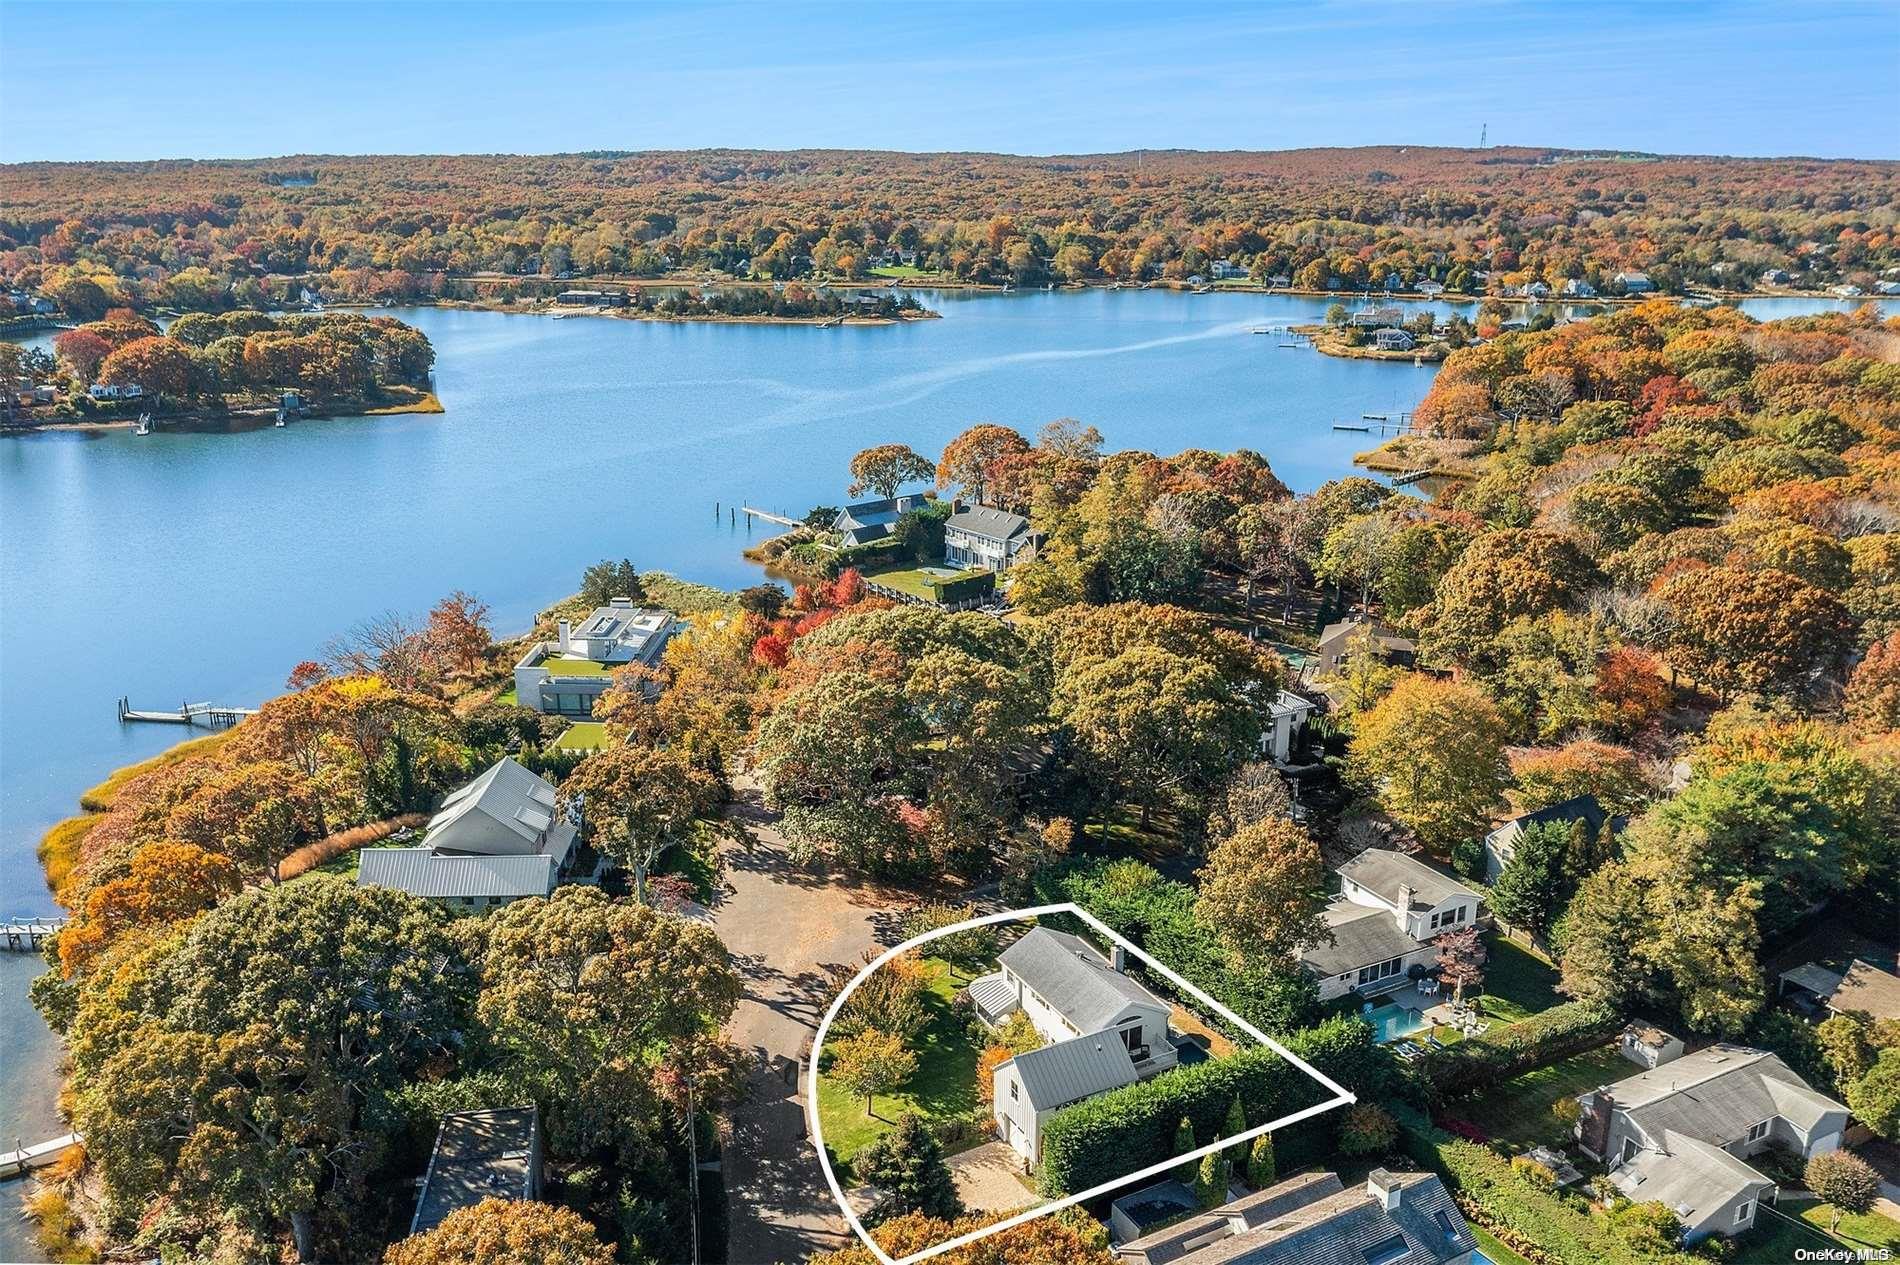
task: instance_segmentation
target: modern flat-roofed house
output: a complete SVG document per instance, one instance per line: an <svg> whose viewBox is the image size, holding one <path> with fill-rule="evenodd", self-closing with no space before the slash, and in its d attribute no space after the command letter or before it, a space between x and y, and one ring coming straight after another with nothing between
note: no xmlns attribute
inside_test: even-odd
<svg viewBox="0 0 1900 1265"><path fill-rule="evenodd" d="M1354 992L1366 997L1406 985L1411 967L1430 968L1439 952L1432 941L1443 933L1476 925L1482 914L1482 900L1471 888L1408 855L1387 849L1368 849L1337 869L1342 889L1322 913L1334 941L1303 950L1300 961L1316 979L1320 1000L1332 1000Z"/></svg>
<svg viewBox="0 0 1900 1265"><path fill-rule="evenodd" d="M656 665L680 623L669 611L636 606L632 600L621 596L594 610L576 627L566 620L559 621L556 641L534 643L514 668L517 703L543 714L591 717L594 701L610 686L613 669L633 663Z"/></svg>
<svg viewBox="0 0 1900 1265"><path fill-rule="evenodd" d="M1483 1259L1470 1227L1436 1174L1376 1169L1361 1186L1345 1187L1334 1172L1301 1174L1116 1246L1112 1250L1128 1265L1470 1265Z"/></svg>
<svg viewBox="0 0 1900 1265"><path fill-rule="evenodd" d="M435 1144L419 1193L410 1229L412 1235L432 1230L450 1214L492 1198L532 1202L541 1196L542 1146L537 1107L530 1106L446 1113L441 1119Z"/></svg>
<svg viewBox="0 0 1900 1265"><path fill-rule="evenodd" d="M1209 267L1214 280L1240 279L1249 276L1247 266L1226 259L1217 259Z"/></svg>
<svg viewBox="0 0 1900 1265"><path fill-rule="evenodd" d="M845 547L853 547L872 543L889 535L894 525L905 514L921 508L930 503L930 498L920 493L849 504L841 509L833 521L831 530L839 534Z"/></svg>
<svg viewBox="0 0 1900 1265"><path fill-rule="evenodd" d="M1682 1221L1686 1240L1743 1233L1754 1224L1761 1199L1773 1199L1777 1184L1744 1161L1772 1144L1806 1159L1838 1149L1849 1120L1849 1109L1812 1089L1776 1056L1763 1050L1720 1043L1579 1096L1581 1114L1575 1133L1584 1152L1608 1166L1610 1180L1632 1201L1663 1201Z"/></svg>
<svg viewBox="0 0 1900 1265"><path fill-rule="evenodd" d="M479 910L528 896L545 896L552 891L572 852L577 828L559 812L554 786L507 756L446 798L429 823L419 848L366 848L359 853L358 885L389 887L465 909Z"/></svg>
<svg viewBox="0 0 1900 1265"><path fill-rule="evenodd" d="M1072 1037L1001 1062L993 1071L993 1113L999 1137L1032 1165L1039 1162L1041 1129L1053 1112L1069 1105L1136 1082L1140 1079L1127 1046L1112 1032L1097 1032Z"/></svg>
<svg viewBox="0 0 1900 1265"><path fill-rule="evenodd" d="M1035 534L1024 516L993 508L977 506L957 509L945 522L945 564L951 566L1001 571L1015 564L1035 543Z"/></svg>
<svg viewBox="0 0 1900 1265"><path fill-rule="evenodd" d="M1313 675L1322 676L1337 673L1350 655L1353 635L1370 628L1374 652L1384 661L1409 668L1416 660L1416 644L1385 625L1360 615L1325 626L1317 643Z"/></svg>
<svg viewBox="0 0 1900 1265"><path fill-rule="evenodd" d="M1514 859L1516 845L1527 827L1554 822L1569 823L1580 821L1593 839L1611 819L1593 795L1583 794L1507 820L1487 834L1483 842L1487 883L1495 884L1505 867Z"/></svg>

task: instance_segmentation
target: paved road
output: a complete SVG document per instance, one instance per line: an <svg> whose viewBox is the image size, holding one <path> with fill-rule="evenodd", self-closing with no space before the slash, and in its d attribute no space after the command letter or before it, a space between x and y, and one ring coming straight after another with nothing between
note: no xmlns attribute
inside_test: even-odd
<svg viewBox="0 0 1900 1265"><path fill-rule="evenodd" d="M855 1239L829 1190L806 1127L802 1077L809 1046L829 1000L826 967L855 965L868 947L898 942L901 912L915 897L871 885L810 875L790 863L787 846L750 782L740 781L730 818L743 828L744 840L727 843L722 852L726 890L712 911L713 922L745 980L745 994L726 1033L738 1047L760 1053L764 1064L753 1076L751 1098L733 1113L733 1136L724 1154L731 1220L729 1259L733 1265L796 1265L815 1253L849 1245Z"/></svg>

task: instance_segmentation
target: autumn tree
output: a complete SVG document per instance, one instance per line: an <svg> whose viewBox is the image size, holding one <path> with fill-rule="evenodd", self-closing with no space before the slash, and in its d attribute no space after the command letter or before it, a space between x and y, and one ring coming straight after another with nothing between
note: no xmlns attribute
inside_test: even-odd
<svg viewBox="0 0 1900 1265"><path fill-rule="evenodd" d="M1244 828L1213 846L1208 865L1199 872L1201 885L1195 913L1217 932L1229 950L1249 961L1266 964L1293 956L1300 950L1322 941L1328 934L1321 914L1326 902L1326 870L1317 845L1305 829L1288 818L1270 817Z"/></svg>
<svg viewBox="0 0 1900 1265"><path fill-rule="evenodd" d="M946 444L935 470L937 487L941 491L956 487L970 491L976 501L984 503L994 467L1005 458L1029 451L1030 445L1019 433L1008 427L992 424L979 424L964 431Z"/></svg>
<svg viewBox="0 0 1900 1265"><path fill-rule="evenodd" d="M89 384L95 380L101 365L112 350L112 346L95 332L83 329L73 329L58 335L53 342L56 354L82 383Z"/></svg>
<svg viewBox="0 0 1900 1265"><path fill-rule="evenodd" d="M561 785L561 801L567 810L577 812L596 847L634 871L636 899L645 901L647 874L669 848L689 840L696 820L716 808L720 787L716 779L677 750L626 744L602 750L582 761Z"/></svg>
<svg viewBox="0 0 1900 1265"><path fill-rule="evenodd" d="M1443 981L1452 985L1454 992L1454 1004L1462 1004L1465 989L1482 983L1487 950L1477 928L1472 926L1440 934L1433 942L1437 952L1435 964Z"/></svg>
<svg viewBox="0 0 1900 1265"><path fill-rule="evenodd" d="M497 1265L614 1265L614 1247L602 1241L586 1220L569 1208L543 1203L490 1197L472 1206L456 1209L431 1229L396 1242L385 1251L382 1265L460 1265L479 1260Z"/></svg>
<svg viewBox="0 0 1900 1265"><path fill-rule="evenodd" d="M1900 630L1871 645L1849 678L1843 702L1843 710L1850 721L1873 732L1900 729Z"/></svg>
<svg viewBox="0 0 1900 1265"><path fill-rule="evenodd" d="M830 1079L853 1095L864 1097L867 1118L873 1116L874 1095L888 1092L904 1084L917 1070L917 1055L908 1048L900 1035L867 1029L855 1035L830 1044L830 1063L827 1073Z"/></svg>
<svg viewBox="0 0 1900 1265"><path fill-rule="evenodd" d="M69 975L83 970L104 950L130 930L160 927L187 919L215 906L242 888L242 870L229 857L191 844L162 840L135 851L126 874L93 887L71 923L63 929L57 941L61 966Z"/></svg>
<svg viewBox="0 0 1900 1265"><path fill-rule="evenodd" d="M98 381L108 385L138 385L146 392L183 397L192 393L195 368L189 350L175 341L157 336L139 338L110 353L98 366Z"/></svg>
<svg viewBox="0 0 1900 1265"><path fill-rule="evenodd" d="M1376 793L1385 809L1416 832L1430 846L1447 853L1481 833L1507 782L1503 751L1509 736L1502 717L1482 691L1471 685L1414 675L1402 681L1358 721L1349 749L1352 774Z"/></svg>
<svg viewBox="0 0 1900 1265"><path fill-rule="evenodd" d="M1862 1159L1846 1150L1816 1154L1808 1160L1803 1173L1804 1184L1830 1209L1830 1233L1837 1231L1842 1214L1862 1215L1870 1211L1881 1192L1880 1175Z"/></svg>
<svg viewBox="0 0 1900 1265"><path fill-rule="evenodd" d="M890 498L905 484L933 479L938 467L906 445L899 443L888 443L861 450L852 457L849 467L852 481L847 490L848 495L855 497L870 491L883 498Z"/></svg>
<svg viewBox="0 0 1900 1265"><path fill-rule="evenodd" d="M1118 1265L1120 1259L1108 1251L1107 1232L1100 1222L1076 1210L1067 1210L984 1236L971 1243L933 1258L945 1265L1089 1265ZM1006 1214L980 1214L946 1222L914 1213L883 1222L871 1234L888 1258L897 1259L985 1228ZM861 1243L812 1258L812 1265L878 1265L879 1259Z"/></svg>
<svg viewBox="0 0 1900 1265"><path fill-rule="evenodd" d="M1663 584L1657 594L1676 617L1668 653L1672 663L1725 696L1738 689L1772 692L1792 692L1814 675L1829 669L1847 648L1850 624L1838 599L1792 575L1772 570L1752 571L1721 566L1683 572Z"/></svg>
<svg viewBox="0 0 1900 1265"><path fill-rule="evenodd" d="M431 653L439 657L451 671L473 675L484 667L493 645L493 637L489 622L489 606L473 595L456 589L432 608L423 636Z"/></svg>

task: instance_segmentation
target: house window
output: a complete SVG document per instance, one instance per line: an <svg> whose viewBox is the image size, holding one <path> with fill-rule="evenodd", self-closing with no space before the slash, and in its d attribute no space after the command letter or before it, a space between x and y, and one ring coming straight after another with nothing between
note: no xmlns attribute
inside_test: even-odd
<svg viewBox="0 0 1900 1265"><path fill-rule="evenodd" d="M1747 1223L1752 1217L1754 1205L1753 1200L1745 1202L1737 1208L1735 1216L1735 1223L1739 1225Z"/></svg>
<svg viewBox="0 0 1900 1265"><path fill-rule="evenodd" d="M1633 1138L1626 1138L1624 1145L1622 1160L1626 1164L1638 1153L1639 1147L1637 1141Z"/></svg>
<svg viewBox="0 0 1900 1265"><path fill-rule="evenodd" d="M1768 1132L1771 1122L1764 1120L1751 1127L1746 1136L1746 1141L1752 1142L1762 1139Z"/></svg>
<svg viewBox="0 0 1900 1265"><path fill-rule="evenodd" d="M1019 1100L1019 1083L1013 1080L1010 1084L1010 1096L1012 1101Z"/></svg>
<svg viewBox="0 0 1900 1265"><path fill-rule="evenodd" d="M1361 1249L1361 1256L1367 1265L1389 1265L1404 1258L1410 1250L1402 1233L1379 1241Z"/></svg>
<svg viewBox="0 0 1900 1265"><path fill-rule="evenodd" d="M1459 1238L1458 1231L1451 1221L1447 1212L1443 1210L1439 1210L1434 1213L1434 1219L1436 1223L1448 1242L1456 1243Z"/></svg>
<svg viewBox="0 0 1900 1265"><path fill-rule="evenodd" d="M1401 968L1401 959L1395 958L1381 963L1361 968L1358 974L1358 982L1360 986L1397 975Z"/></svg>

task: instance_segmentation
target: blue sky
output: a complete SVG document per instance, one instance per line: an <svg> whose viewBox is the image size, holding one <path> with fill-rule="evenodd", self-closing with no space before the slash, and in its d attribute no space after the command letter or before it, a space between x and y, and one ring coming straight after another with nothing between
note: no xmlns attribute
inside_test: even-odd
<svg viewBox="0 0 1900 1265"><path fill-rule="evenodd" d="M1429 3L1171 4L1152 3L608 4L101 3L0 1L0 160L267 156L300 153L458 153L714 147L819 147L1069 153L1152 148L1252 149L1381 143L1475 145L1487 123L1490 142L1699 153L1900 158L1900 4Z"/></svg>

